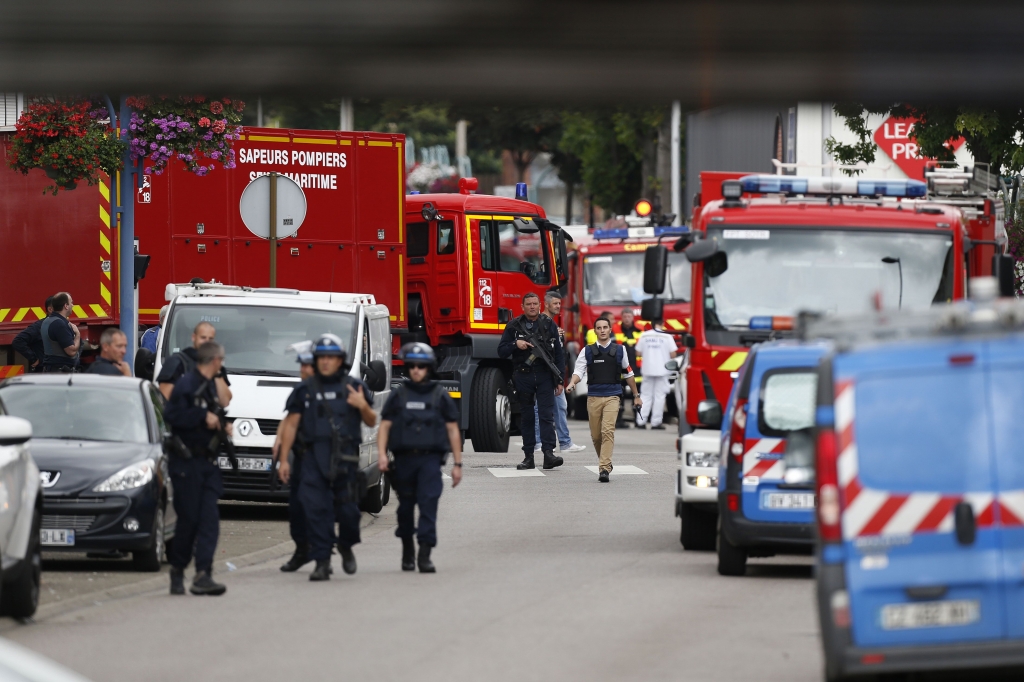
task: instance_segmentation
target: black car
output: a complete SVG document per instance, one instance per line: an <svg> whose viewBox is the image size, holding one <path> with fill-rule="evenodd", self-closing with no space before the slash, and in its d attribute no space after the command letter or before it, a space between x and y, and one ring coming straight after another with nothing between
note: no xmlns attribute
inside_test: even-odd
<svg viewBox="0 0 1024 682"><path fill-rule="evenodd" d="M162 415L163 398L151 383L142 379L75 374L33 375L12 378L0 383L0 400L7 414L25 418L33 424L32 455L40 471L43 494L43 514L39 540L45 551L68 551L107 555L130 552L137 571L159 571L167 541L172 538L176 521L164 442L166 430Z"/></svg>

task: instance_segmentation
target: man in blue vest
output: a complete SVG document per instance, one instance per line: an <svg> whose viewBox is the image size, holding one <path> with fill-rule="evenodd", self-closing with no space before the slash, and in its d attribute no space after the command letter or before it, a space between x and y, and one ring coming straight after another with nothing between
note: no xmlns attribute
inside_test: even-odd
<svg viewBox="0 0 1024 682"><path fill-rule="evenodd" d="M584 376L589 376L587 404L591 436L599 457L599 482L608 482L612 468L612 453L614 445L615 426L622 395L621 381L624 377L634 394L634 405L640 407L642 403L624 347L612 341L612 327L607 319L599 318L595 323L596 343L587 345L578 356L573 375L565 390L569 394Z"/></svg>
<svg viewBox="0 0 1024 682"><path fill-rule="evenodd" d="M69 373L77 370L81 345L80 330L68 320L74 305L70 293L62 292L53 296L53 312L44 320L40 330L44 349L43 372L49 373L56 372Z"/></svg>

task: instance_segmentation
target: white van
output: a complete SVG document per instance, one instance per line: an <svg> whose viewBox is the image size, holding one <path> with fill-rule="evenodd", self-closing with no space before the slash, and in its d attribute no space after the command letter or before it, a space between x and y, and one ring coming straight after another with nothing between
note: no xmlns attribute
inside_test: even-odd
<svg viewBox="0 0 1024 682"><path fill-rule="evenodd" d="M232 473L230 464L223 458L225 496L240 499L287 499L288 488L271 489L271 450L280 420L285 416L285 400L300 381L296 355L288 346L303 340L314 340L328 331L339 336L349 353L350 375L364 380L373 391L373 407L379 414L389 394L391 374L391 340L388 308L375 303L373 295L245 287L211 284L168 285L164 295L171 305L158 339L154 377L170 356L191 345L192 330L201 322L210 322L216 329L216 341L225 347L225 363L233 395L227 413L234 423L234 441L240 469ZM377 427L363 427L360 463L367 477L368 490L363 505L365 511L378 512L389 496L389 486L378 470L376 447Z"/></svg>

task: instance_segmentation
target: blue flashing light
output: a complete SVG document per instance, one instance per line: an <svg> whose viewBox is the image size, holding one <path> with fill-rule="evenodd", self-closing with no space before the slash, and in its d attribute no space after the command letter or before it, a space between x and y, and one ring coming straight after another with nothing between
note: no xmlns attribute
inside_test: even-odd
<svg viewBox="0 0 1024 682"><path fill-rule="evenodd" d="M749 328L752 330L773 330L773 318L770 316L755 316L750 319L749 324Z"/></svg>
<svg viewBox="0 0 1024 682"><path fill-rule="evenodd" d="M858 194L863 195L898 197L925 197L927 190L927 186L925 182L913 180L859 180L857 184Z"/></svg>
<svg viewBox="0 0 1024 682"><path fill-rule="evenodd" d="M518 182L520 183L516 183L515 190L515 198L524 201L528 200L528 192L527 183L523 182Z"/></svg>
<svg viewBox="0 0 1024 682"><path fill-rule="evenodd" d="M409 192L409 195L417 195L421 194L421 192L417 190L413 190Z"/></svg>
<svg viewBox="0 0 1024 682"><path fill-rule="evenodd" d="M906 179L860 179L845 177L813 177L809 178L773 175L748 175L739 180L745 193L760 194L837 195L880 197L913 198L926 196L927 186L925 182Z"/></svg>
<svg viewBox="0 0 1024 682"><path fill-rule="evenodd" d="M689 232L689 228L685 226L665 226L663 227L639 227L629 228L625 227L594 230L592 235L596 240L611 239L644 238L656 238L674 236L680 236Z"/></svg>
<svg viewBox="0 0 1024 682"><path fill-rule="evenodd" d="M808 179L789 176L767 175L750 175L739 179L745 193L771 193L806 194L808 190Z"/></svg>

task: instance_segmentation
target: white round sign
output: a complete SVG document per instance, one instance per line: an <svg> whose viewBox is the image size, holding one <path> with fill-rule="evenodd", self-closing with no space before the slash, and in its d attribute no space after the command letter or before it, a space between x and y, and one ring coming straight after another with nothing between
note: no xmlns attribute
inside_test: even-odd
<svg viewBox="0 0 1024 682"><path fill-rule="evenodd" d="M276 237L280 239L295 236L305 217L307 206L303 190L297 183L287 176L278 174L276 181L277 186L276 221ZM270 177L264 174L249 183L242 194L239 207L242 220L251 233L263 239L270 239Z"/></svg>

